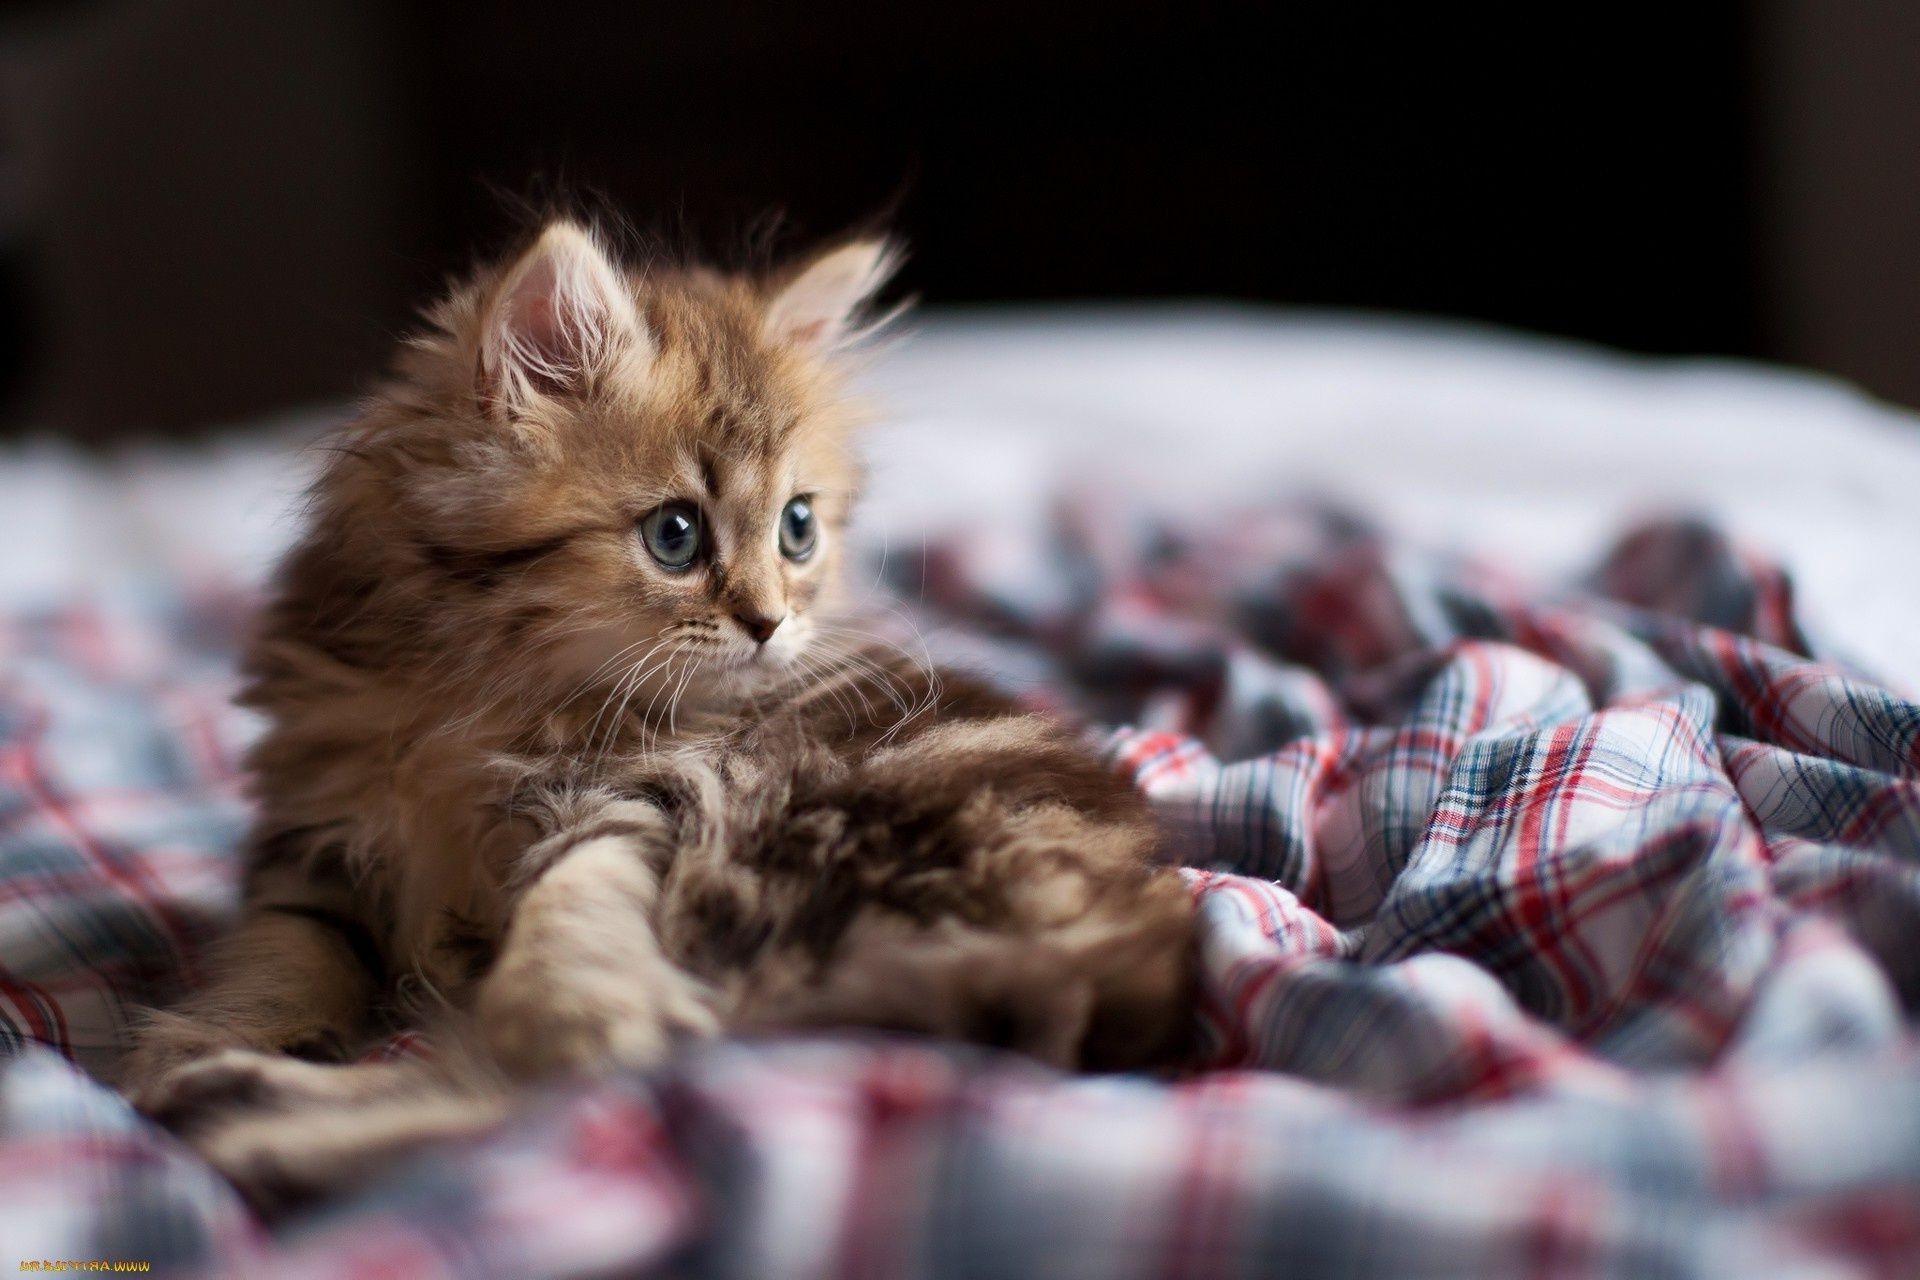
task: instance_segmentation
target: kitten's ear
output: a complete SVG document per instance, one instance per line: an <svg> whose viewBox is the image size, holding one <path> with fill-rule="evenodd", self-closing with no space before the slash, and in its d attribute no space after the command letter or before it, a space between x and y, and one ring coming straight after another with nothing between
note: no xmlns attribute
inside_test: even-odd
<svg viewBox="0 0 1920 1280"><path fill-rule="evenodd" d="M651 355L651 342L621 275L586 231L570 222L552 223L501 279L485 315L479 357L479 389L482 401L508 418L527 411L539 398L584 395L594 376L623 361L644 360Z"/></svg>
<svg viewBox="0 0 1920 1280"><path fill-rule="evenodd" d="M856 241L825 252L800 270L774 292L767 311L766 334L770 341L826 350L843 345L864 332L860 320L864 307L898 267L900 255L896 247L884 240Z"/></svg>

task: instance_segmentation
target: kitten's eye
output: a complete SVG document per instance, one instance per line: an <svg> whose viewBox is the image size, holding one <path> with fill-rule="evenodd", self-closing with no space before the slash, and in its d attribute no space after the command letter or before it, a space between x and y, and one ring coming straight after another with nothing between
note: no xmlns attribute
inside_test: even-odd
<svg viewBox="0 0 1920 1280"><path fill-rule="evenodd" d="M803 561L813 552L817 539L817 522L808 498L801 496L791 500L782 511L779 527L780 550L788 558L795 561Z"/></svg>
<svg viewBox="0 0 1920 1280"><path fill-rule="evenodd" d="M664 568L677 572L688 568L699 554L701 545L701 528L697 509L685 503L668 503L643 518L640 524L640 534L650 554Z"/></svg>

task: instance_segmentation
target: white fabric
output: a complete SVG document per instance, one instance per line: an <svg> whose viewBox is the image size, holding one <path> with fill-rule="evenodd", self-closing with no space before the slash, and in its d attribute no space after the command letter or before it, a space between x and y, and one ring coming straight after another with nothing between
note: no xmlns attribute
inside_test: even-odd
<svg viewBox="0 0 1920 1280"><path fill-rule="evenodd" d="M1821 377L1731 362L1641 360L1463 326L1207 306L986 312L921 319L906 337L877 354L863 379L883 412L869 445L876 472L863 532L898 555L930 530L1037 519L1057 482L1118 487L1146 502L1212 509L1303 493L1334 493L1403 534L1478 551L1543 575L1580 567L1633 517L1674 507L1710 515L1793 568L1809 615L1821 632L1868 666L1920 687L1920 420ZM136 448L93 461L62 447L36 443L0 454L0 608L162 573L193 578L259 574L286 539L308 465L296 448L335 414L296 415L211 445Z"/></svg>

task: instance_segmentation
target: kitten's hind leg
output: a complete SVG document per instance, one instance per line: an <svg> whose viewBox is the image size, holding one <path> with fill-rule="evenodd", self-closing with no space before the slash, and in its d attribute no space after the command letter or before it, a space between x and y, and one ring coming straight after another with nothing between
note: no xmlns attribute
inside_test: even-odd
<svg viewBox="0 0 1920 1280"><path fill-rule="evenodd" d="M167 1074L165 1088L145 1110L159 1124L187 1136L236 1115L290 1106L329 1104L350 1105L399 1093L416 1086L420 1075L419 1065L408 1061L337 1064L312 1062L282 1054L230 1047L186 1063Z"/></svg>
<svg viewBox="0 0 1920 1280"><path fill-rule="evenodd" d="M704 988L664 955L652 921L661 884L647 857L647 836L659 834L644 805L617 805L636 814L631 826L614 834L591 834L614 825L603 814L584 838L568 846L565 833L553 840L564 850L517 902L497 962L482 983L474 1009L479 1033L501 1068L518 1078L656 1063L681 1038L712 1033L718 1027Z"/></svg>
<svg viewBox="0 0 1920 1280"><path fill-rule="evenodd" d="M119 1071L119 1084L143 1111L178 1110L169 1095L190 1065L225 1050L243 1049L325 1060L345 1057L367 1032L371 1009L382 982L379 956L365 930L331 904L322 905L309 898L283 896L256 900L233 933L216 945L208 983L168 1012L151 1015Z"/></svg>
<svg viewBox="0 0 1920 1280"><path fill-rule="evenodd" d="M428 1143L477 1135L498 1124L507 1114L510 1098L504 1087L476 1072L463 1076L442 1064L410 1061L346 1065L313 1064L281 1056L232 1051L203 1063L198 1074L211 1075L224 1070L232 1081L250 1079L265 1086L268 1105L207 1113L183 1136L263 1214L274 1214L371 1177Z"/></svg>
<svg viewBox="0 0 1920 1280"><path fill-rule="evenodd" d="M222 1125L196 1144L203 1158L222 1173L262 1216L272 1216L373 1177L430 1143L476 1136L497 1125L506 1115L505 1099L450 1095L384 1099L347 1109L312 1110L283 1114L251 1114Z"/></svg>

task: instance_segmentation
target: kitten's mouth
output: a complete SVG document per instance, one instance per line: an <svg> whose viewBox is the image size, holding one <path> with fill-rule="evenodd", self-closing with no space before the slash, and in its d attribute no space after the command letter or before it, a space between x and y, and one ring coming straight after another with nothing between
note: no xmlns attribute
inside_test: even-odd
<svg viewBox="0 0 1920 1280"><path fill-rule="evenodd" d="M787 685L797 676L797 651L784 646L762 645L740 656L727 670L736 688L742 693L757 694Z"/></svg>
<svg viewBox="0 0 1920 1280"><path fill-rule="evenodd" d="M777 674L786 671L791 665L791 656L784 652L775 652L764 646L760 646L742 660L738 665L740 669L751 674L764 676Z"/></svg>

